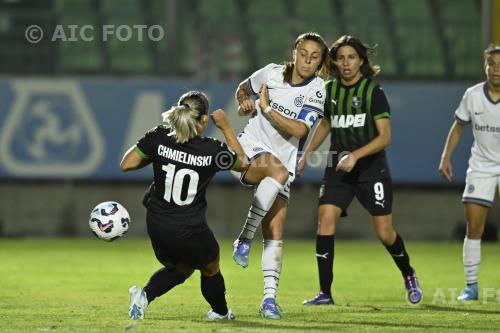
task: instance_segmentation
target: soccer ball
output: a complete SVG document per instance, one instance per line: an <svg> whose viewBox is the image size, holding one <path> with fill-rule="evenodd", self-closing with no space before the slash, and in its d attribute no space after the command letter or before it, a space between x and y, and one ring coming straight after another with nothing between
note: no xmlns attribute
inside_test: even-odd
<svg viewBox="0 0 500 333"><path fill-rule="evenodd" d="M97 238L107 241L112 241L123 236L128 231L130 220L129 214L123 206L117 202L109 201L98 204L93 210L90 215L89 224L91 230Z"/></svg>

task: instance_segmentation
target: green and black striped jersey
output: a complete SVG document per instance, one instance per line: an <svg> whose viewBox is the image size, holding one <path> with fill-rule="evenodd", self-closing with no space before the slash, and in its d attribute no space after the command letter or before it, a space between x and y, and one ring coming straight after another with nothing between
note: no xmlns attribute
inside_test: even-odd
<svg viewBox="0 0 500 333"><path fill-rule="evenodd" d="M375 122L376 120L390 117L390 108L386 97L382 89L377 82L371 79L363 77L358 82L351 86L346 86L341 83L339 79L335 79L326 83L325 117L328 117L332 128L331 133L331 150L336 151L338 155L342 152L351 152L365 145L374 139L378 134Z"/></svg>

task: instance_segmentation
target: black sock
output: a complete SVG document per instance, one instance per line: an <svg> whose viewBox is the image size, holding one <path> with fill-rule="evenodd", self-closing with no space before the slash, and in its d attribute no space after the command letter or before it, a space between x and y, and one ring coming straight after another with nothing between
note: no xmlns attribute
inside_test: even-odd
<svg viewBox="0 0 500 333"><path fill-rule="evenodd" d="M331 287L333 280L333 272L334 250L334 235L317 235L316 240L316 253L319 276L320 288L322 292L331 295Z"/></svg>
<svg viewBox="0 0 500 333"><path fill-rule="evenodd" d="M146 286L143 288L146 293L147 299L149 303L158 297L164 294L177 285L181 284L187 279L184 275L175 269L163 267L152 275Z"/></svg>
<svg viewBox="0 0 500 333"><path fill-rule="evenodd" d="M225 295L225 288L224 279L220 271L218 273L210 277L201 275L201 290L203 295L206 300L210 305L213 311L221 315L227 315L228 311Z"/></svg>
<svg viewBox="0 0 500 333"><path fill-rule="evenodd" d="M384 245L392 257L404 277L413 274L414 270L410 265L410 260L409 256L406 251L402 238L397 233L395 242L391 245Z"/></svg>

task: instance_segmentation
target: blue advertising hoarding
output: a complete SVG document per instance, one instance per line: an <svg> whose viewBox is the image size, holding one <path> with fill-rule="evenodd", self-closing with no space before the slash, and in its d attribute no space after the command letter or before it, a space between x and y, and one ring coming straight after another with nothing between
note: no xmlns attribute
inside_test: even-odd
<svg viewBox="0 0 500 333"><path fill-rule="evenodd" d="M191 90L201 90L207 93L211 100L211 109L224 108L228 113L234 128L238 131L244 127L246 119L237 116L234 95L237 82L206 83L174 80L66 79L0 79L0 179L17 180L44 179L106 180L142 180L151 179L151 168L123 175L119 170L118 165L124 152L150 128L160 123L160 113L174 104L182 93ZM388 151L393 179L397 183L443 184L437 172L440 154L456 108L464 91L471 83L388 83L383 85L392 109L393 142ZM454 157L454 171L457 181L463 182L472 140L470 130L466 130ZM306 181L320 181L323 171L324 161L315 168L308 168L302 178ZM213 125L208 128L206 135L222 138ZM234 179L228 173L219 175L220 180ZM321 149L327 149L329 144L324 144Z"/></svg>

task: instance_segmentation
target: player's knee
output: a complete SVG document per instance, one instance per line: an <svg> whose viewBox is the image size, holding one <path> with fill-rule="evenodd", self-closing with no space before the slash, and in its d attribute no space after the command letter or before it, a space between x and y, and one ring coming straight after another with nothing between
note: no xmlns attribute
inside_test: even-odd
<svg viewBox="0 0 500 333"><path fill-rule="evenodd" d="M395 231L391 228L377 228L376 231L377 236L381 242L385 244L386 245L391 245L394 243L396 236Z"/></svg>
<svg viewBox="0 0 500 333"><path fill-rule="evenodd" d="M271 240L281 240L282 238L283 227L281 223L271 223L264 225L263 223L262 228L262 234L264 239Z"/></svg>
<svg viewBox="0 0 500 333"><path fill-rule="evenodd" d="M182 262L178 262L180 263L175 264L175 269L185 277L186 280L188 278L193 274L194 270L193 268L187 265Z"/></svg>
<svg viewBox="0 0 500 333"><path fill-rule="evenodd" d="M288 171L283 165L280 165L273 168L272 169L271 177L272 177L280 183L284 185L287 181L289 176L289 172Z"/></svg>
<svg viewBox="0 0 500 333"><path fill-rule="evenodd" d="M202 269L201 271L201 275L206 277L210 277L216 275L219 271L219 269L215 270L209 269Z"/></svg>
<svg viewBox="0 0 500 333"><path fill-rule="evenodd" d="M333 216L323 215L318 217L318 233L323 235L328 234L333 234L335 230L335 220Z"/></svg>
<svg viewBox="0 0 500 333"><path fill-rule="evenodd" d="M484 227L482 224L476 223L471 223L469 222L467 226L467 237L471 239L480 239L482 236L482 232L483 234Z"/></svg>
<svg viewBox="0 0 500 333"><path fill-rule="evenodd" d="M266 164L265 175L273 178L283 185L287 182L289 175L289 173L287 169L280 161L280 160L275 157L271 155L267 156L266 156L265 160Z"/></svg>
<svg viewBox="0 0 500 333"><path fill-rule="evenodd" d="M217 259L213 261L206 266L201 270L200 270L202 275L208 277L216 275L220 270L219 262L219 258L217 258Z"/></svg>
<svg viewBox="0 0 500 333"><path fill-rule="evenodd" d="M321 205L318 210L318 227L317 232L321 235L333 235L336 229L336 225L340 218L342 211L340 208L333 207L328 205Z"/></svg>

